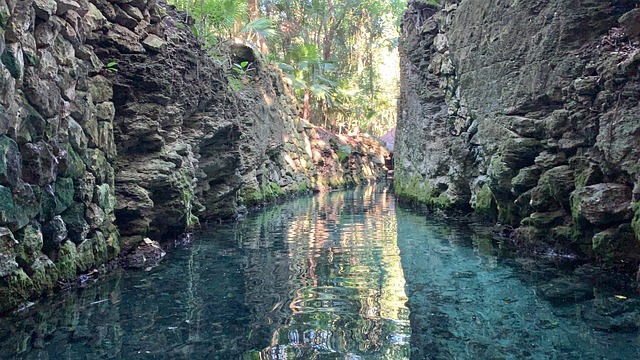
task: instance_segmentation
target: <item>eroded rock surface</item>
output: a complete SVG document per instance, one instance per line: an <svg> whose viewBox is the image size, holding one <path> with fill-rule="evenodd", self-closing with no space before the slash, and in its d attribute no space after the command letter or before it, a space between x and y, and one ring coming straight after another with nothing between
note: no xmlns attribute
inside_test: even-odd
<svg viewBox="0 0 640 360"><path fill-rule="evenodd" d="M437 6L421 1L411 1L404 18L401 42L402 85L395 151L396 190L399 195L426 203L434 207L469 211L504 224L520 227L514 234L527 241L543 241L601 259L635 264L640 257L640 218L637 203L640 198L640 70L640 41L636 22L640 1L583 2L578 6L568 0L513 2L454 0ZM624 234L611 244L612 234Z"/></svg>
<svg viewBox="0 0 640 360"><path fill-rule="evenodd" d="M187 16L157 0L0 0L0 313L60 285L77 280L79 274L97 274L96 269L121 255L124 264L148 267L147 259L159 257L161 242L193 229L201 221L233 218L243 207L260 205L289 194L375 180L387 175L383 164L388 153L379 141L365 137L349 138L327 133L299 119L293 98L278 71L254 59L255 74L236 78L232 87L228 80L231 67L211 60L185 23Z"/></svg>

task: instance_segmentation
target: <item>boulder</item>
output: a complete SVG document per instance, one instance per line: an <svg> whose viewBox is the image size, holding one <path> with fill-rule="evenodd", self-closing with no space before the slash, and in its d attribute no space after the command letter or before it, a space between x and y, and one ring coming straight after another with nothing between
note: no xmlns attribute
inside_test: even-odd
<svg viewBox="0 0 640 360"><path fill-rule="evenodd" d="M593 285L583 278L578 276L561 276L538 286L539 294L546 300L557 305L567 305L591 299L594 297L594 290Z"/></svg>
<svg viewBox="0 0 640 360"><path fill-rule="evenodd" d="M142 44L139 43L138 36L134 32L127 28L118 24L114 24L112 28L108 32L105 37L108 41L113 42L120 51L124 53L129 53L133 54L140 53L145 53L145 50Z"/></svg>
<svg viewBox="0 0 640 360"><path fill-rule="evenodd" d="M562 224L565 216L565 213L561 210L557 210L557 211L542 213L537 212L533 213L528 217L522 220L521 224L525 226L533 226L540 229L549 229Z"/></svg>
<svg viewBox="0 0 640 360"><path fill-rule="evenodd" d="M75 179L81 178L85 173L86 167L80 155L68 144L65 155L61 160L60 169L61 171L60 175L70 178Z"/></svg>
<svg viewBox="0 0 640 360"><path fill-rule="evenodd" d="M605 331L608 333L635 333L638 331L640 322L640 301L633 299L623 299L613 296L601 298L592 300L584 304L581 308L582 317L588 325L594 329L601 331Z"/></svg>
<svg viewBox="0 0 640 360"><path fill-rule="evenodd" d="M55 287L58 278L57 269L54 263L45 255L41 254L27 267L29 271L28 272L33 282L35 292L41 292Z"/></svg>
<svg viewBox="0 0 640 360"><path fill-rule="evenodd" d="M17 263L16 258L15 249L18 244L14 237L12 233L8 228L4 227L0 227L0 279L10 274L19 267Z"/></svg>
<svg viewBox="0 0 640 360"><path fill-rule="evenodd" d="M600 227L627 221L631 220L633 213L631 210L631 199L632 201L631 189L626 185L614 183L601 183L599 184L579 188L572 192L571 196L572 206L572 213L575 219L588 221L592 225Z"/></svg>
<svg viewBox="0 0 640 360"><path fill-rule="evenodd" d="M71 0L55 0L57 4L56 11L56 15L62 15L68 11L71 10L78 10L82 7L80 5L77 1Z"/></svg>
<svg viewBox="0 0 640 360"><path fill-rule="evenodd" d="M23 179L28 182L35 185L44 186L53 183L56 179L58 171L59 160L55 154L52 146L40 140L38 143L29 143L23 146Z"/></svg>
<svg viewBox="0 0 640 360"><path fill-rule="evenodd" d="M534 160L540 153L543 149L543 145L539 140L531 138L518 137L516 138L510 138L505 140L502 144L499 151L503 158L503 161L507 163L511 167L517 169L527 166L533 165Z"/></svg>
<svg viewBox="0 0 640 360"><path fill-rule="evenodd" d="M137 6L133 6L130 4L124 3L119 5L122 10L123 10L130 16L138 21L144 20L144 16L141 10L145 8L147 4L143 4L144 1L137 0L138 4L134 4Z"/></svg>
<svg viewBox="0 0 640 360"><path fill-rule="evenodd" d="M14 233L18 244L16 247L16 256L18 261L22 264L31 264L41 255L41 251L43 247L43 236L39 226L30 224Z"/></svg>
<svg viewBox="0 0 640 360"><path fill-rule="evenodd" d="M138 20L133 17L118 6L116 5L114 8L116 14L115 19L114 21L118 24L123 26L131 30L134 30L138 24Z"/></svg>
<svg viewBox="0 0 640 360"><path fill-rule="evenodd" d="M6 45L3 52L0 57L4 65L10 73L15 79L19 79L23 78L25 65L22 47L20 43L13 43Z"/></svg>
<svg viewBox="0 0 640 360"><path fill-rule="evenodd" d="M104 211L104 212L108 214L112 213L115 207L116 202L115 197L110 186L107 184L102 184L95 187L94 196L93 201L97 203Z"/></svg>
<svg viewBox="0 0 640 360"><path fill-rule="evenodd" d="M564 207L568 208L570 195L574 188L574 179L573 170L568 164L550 169L541 176L537 186L531 190L531 205L537 212L544 212L557 210Z"/></svg>
<svg viewBox="0 0 640 360"><path fill-rule="evenodd" d="M13 190L13 208L11 216L12 218L9 222L9 227L13 230L20 229L28 224L39 212L39 205L34 189L40 189L37 187L32 187L31 185L24 183L19 183Z"/></svg>
<svg viewBox="0 0 640 360"><path fill-rule="evenodd" d="M5 135L0 135L0 185L15 187L22 174L22 161L21 154L15 141L7 136Z"/></svg>
<svg viewBox="0 0 640 360"><path fill-rule="evenodd" d="M166 254L164 250L161 248L159 243L148 238L146 238L138 244L136 248L127 254L121 261L122 266L126 268L145 268L157 266Z"/></svg>
<svg viewBox="0 0 640 360"><path fill-rule="evenodd" d="M54 0L34 0L33 6L37 17L45 21L49 19L52 15L56 14L57 8L57 2Z"/></svg>
<svg viewBox="0 0 640 360"><path fill-rule="evenodd" d="M158 52L162 51L166 46L166 42L162 39L156 35L152 34L149 34L143 41L142 43L147 50Z"/></svg>
<svg viewBox="0 0 640 360"><path fill-rule="evenodd" d="M115 108L113 102L106 101L96 105L95 111L96 117L99 121L105 121L110 122L114 120L115 114ZM106 95L109 96L108 92ZM109 90L104 89L107 91ZM112 89L111 92L112 94ZM109 87L110 90L110 86Z"/></svg>
<svg viewBox="0 0 640 360"><path fill-rule="evenodd" d="M594 256L606 262L619 264L620 260L629 261L637 261L640 257L640 242L636 237L633 230L629 224L625 224L612 228L596 233L592 239L592 248Z"/></svg>
<svg viewBox="0 0 640 360"><path fill-rule="evenodd" d="M97 149L87 149L83 159L90 172L94 175L96 180L98 184L112 184L114 175L113 173L113 169L107 160L103 152Z"/></svg>
<svg viewBox="0 0 640 360"><path fill-rule="evenodd" d="M76 122L73 118L69 116L63 119L62 126L66 127L69 137L69 141L75 151L80 154L84 154L88 144L88 140L80 124Z"/></svg>
<svg viewBox="0 0 640 360"><path fill-rule="evenodd" d="M517 175L511 181L512 189L512 193L518 195L536 186L538 183L541 173L541 169L537 166L534 165L520 169Z"/></svg>
<svg viewBox="0 0 640 360"><path fill-rule="evenodd" d="M627 35L631 38L637 40L640 38L640 8L636 8L621 16L618 21L624 28Z"/></svg>
<svg viewBox="0 0 640 360"><path fill-rule="evenodd" d="M113 90L111 84L108 79L101 75L97 75L89 79L87 82L89 92L91 95L92 101L97 104L103 102L112 100L113 94Z"/></svg>
<svg viewBox="0 0 640 360"><path fill-rule="evenodd" d="M63 104L64 104L60 90L54 80L42 78L33 67L29 67L25 73L25 88L24 92L26 97L33 106L35 110L47 118L53 118L64 113L63 111Z"/></svg>
<svg viewBox="0 0 640 360"><path fill-rule="evenodd" d="M64 221L60 215L56 215L43 227L43 231L44 247L50 249L55 249L68 238L68 233Z"/></svg>
<svg viewBox="0 0 640 360"><path fill-rule="evenodd" d="M77 264L76 266L77 256L76 245L70 241L65 241L55 252L55 264L57 268L60 279L64 281L68 281L76 278Z"/></svg>
<svg viewBox="0 0 640 360"><path fill-rule="evenodd" d="M23 0L19 1L11 1L13 9L9 11L9 18L6 20L5 35L7 42L12 43L19 43L31 29L34 24L35 16L35 11L32 5L33 0ZM2 7L0 5L0 18L4 18ZM0 22L4 22L4 19L0 19Z"/></svg>
<svg viewBox="0 0 640 360"><path fill-rule="evenodd" d="M54 189L55 193L55 199L56 207L54 211L56 215L62 213L71 206L74 202L74 184L72 178L64 178L60 177L55 183Z"/></svg>
<svg viewBox="0 0 640 360"><path fill-rule="evenodd" d="M595 95L599 91L598 80L598 76L586 76L588 77L579 78L573 81L573 85L578 95L590 95L588 96Z"/></svg>
<svg viewBox="0 0 640 360"><path fill-rule="evenodd" d="M9 19L11 16L11 12L6 0L0 0L0 27L4 28L7 24Z"/></svg>
<svg viewBox="0 0 640 360"><path fill-rule="evenodd" d="M86 237L90 230L90 228L85 219L85 206L81 203L74 203L71 207L66 210L61 215L67 229L69 238L75 243L79 244L86 240Z"/></svg>

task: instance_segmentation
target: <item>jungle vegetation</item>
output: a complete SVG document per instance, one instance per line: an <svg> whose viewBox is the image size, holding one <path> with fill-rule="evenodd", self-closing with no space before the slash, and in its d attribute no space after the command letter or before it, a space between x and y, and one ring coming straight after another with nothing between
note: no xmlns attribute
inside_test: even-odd
<svg viewBox="0 0 640 360"><path fill-rule="evenodd" d="M202 39L214 57L230 42L242 42L252 47L268 62L279 66L289 79L301 106L300 116L314 123L336 132L360 131L380 136L395 124L399 73L397 43L400 19L406 7L406 0L303 0L170 0L180 9L188 12L195 20L194 33ZM242 64L229 64L230 69L242 70Z"/></svg>

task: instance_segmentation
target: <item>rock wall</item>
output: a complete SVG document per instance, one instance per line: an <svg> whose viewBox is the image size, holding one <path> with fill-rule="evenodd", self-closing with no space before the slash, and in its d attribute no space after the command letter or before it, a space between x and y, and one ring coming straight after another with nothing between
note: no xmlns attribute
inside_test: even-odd
<svg viewBox="0 0 640 360"><path fill-rule="evenodd" d="M256 206L289 194L375 180L387 175L383 164L387 153L380 141L366 137L350 138L329 134L298 118L295 104L278 71L260 61L248 48L233 48L236 60L250 57L255 71L248 75L230 76L232 65L211 59L190 31L189 18L171 7L149 0L0 0L0 299L0 313L53 289L69 285L110 261L141 248L157 249L160 242L192 229L201 221L230 218L247 206ZM132 257L137 266L144 266L149 257Z"/></svg>
<svg viewBox="0 0 640 360"><path fill-rule="evenodd" d="M636 264L640 258L640 214L637 202L640 198L640 12L638 0L595 1L544 0L528 1L444 0L438 7L423 1L411 1L404 18L401 42L401 96L395 153L396 191L399 195L439 208L474 212L478 215L517 228L513 236L523 246L537 246L541 240L546 244L612 263Z"/></svg>

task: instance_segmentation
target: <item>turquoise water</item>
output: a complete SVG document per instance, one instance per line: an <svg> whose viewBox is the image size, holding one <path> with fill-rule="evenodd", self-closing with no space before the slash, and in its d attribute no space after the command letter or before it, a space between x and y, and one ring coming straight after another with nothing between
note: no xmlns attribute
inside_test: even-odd
<svg viewBox="0 0 640 360"><path fill-rule="evenodd" d="M252 214L237 224L222 225L196 235L192 243L176 245L158 267L144 271L118 271L89 286L58 294L0 320L0 357L10 359L441 359L632 359L640 357L640 305L627 277L561 261L559 256L534 259L512 256L505 245L462 224L453 225L433 220L398 205L388 189L370 187L298 199Z"/></svg>

